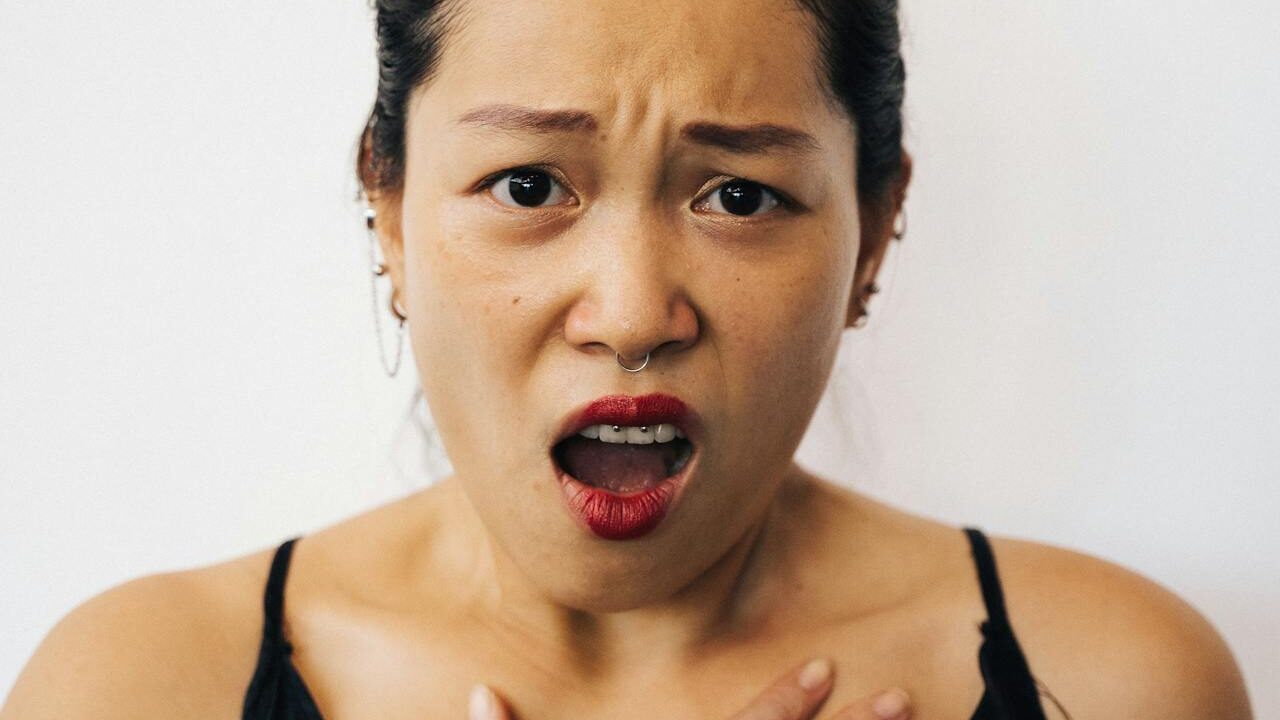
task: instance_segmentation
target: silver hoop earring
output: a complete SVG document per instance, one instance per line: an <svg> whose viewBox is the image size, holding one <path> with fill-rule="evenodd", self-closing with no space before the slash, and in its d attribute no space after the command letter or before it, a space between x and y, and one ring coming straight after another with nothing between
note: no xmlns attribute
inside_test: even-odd
<svg viewBox="0 0 1280 720"><path fill-rule="evenodd" d="M901 229L894 228L893 238L900 241L905 237L907 230L907 216L905 206L901 210L900 215L902 219L902 224Z"/></svg>
<svg viewBox="0 0 1280 720"><path fill-rule="evenodd" d="M618 364L625 370L632 373L638 372L644 369L648 364L650 357L650 353L646 353L643 363L637 368L632 369L626 366L620 354L619 353L615 353Z"/></svg>
<svg viewBox="0 0 1280 720"><path fill-rule="evenodd" d="M393 377L397 374L401 364L406 317L394 307L395 299L392 300L393 312L397 317L398 323L394 364L388 360L383 339L380 305L378 301L377 279L387 273L387 265L378 261L376 253L377 236L375 230L376 211L367 207L364 212L367 233L369 238L369 252L371 271L371 296L373 305L374 325L381 363L388 377Z"/></svg>

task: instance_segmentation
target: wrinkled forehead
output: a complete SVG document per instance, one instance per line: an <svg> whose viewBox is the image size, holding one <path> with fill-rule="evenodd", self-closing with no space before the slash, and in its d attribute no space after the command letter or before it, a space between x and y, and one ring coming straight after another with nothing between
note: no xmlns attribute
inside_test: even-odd
<svg viewBox="0 0 1280 720"><path fill-rule="evenodd" d="M618 122L642 123L646 117L663 116L674 120L693 116L727 118L743 122L781 122L819 134L820 126L848 122L825 92L812 17L792 0L645 0L461 0L434 77L420 95L432 112L451 119L470 108L496 102L546 107L580 107Z"/></svg>

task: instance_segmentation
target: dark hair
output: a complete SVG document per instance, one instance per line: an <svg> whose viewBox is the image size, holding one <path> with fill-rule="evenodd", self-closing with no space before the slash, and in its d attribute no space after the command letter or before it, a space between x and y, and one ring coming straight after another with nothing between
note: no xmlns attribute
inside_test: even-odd
<svg viewBox="0 0 1280 720"><path fill-rule="evenodd" d="M814 17L827 90L852 119L857 133L857 188L860 201L881 202L901 170L902 113L905 73L901 52L897 0L794 0ZM365 191L392 193L401 191L404 179L405 123L409 99L415 89L431 79L452 26L459 22L465 0L375 0L379 71L377 97L360 140L357 161L357 176Z"/></svg>

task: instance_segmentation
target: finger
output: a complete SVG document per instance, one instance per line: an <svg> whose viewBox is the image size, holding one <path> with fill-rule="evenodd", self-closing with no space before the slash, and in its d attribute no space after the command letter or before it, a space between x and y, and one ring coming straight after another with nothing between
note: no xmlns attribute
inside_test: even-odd
<svg viewBox="0 0 1280 720"><path fill-rule="evenodd" d="M793 669L762 692L745 708L733 716L730 720L810 720L829 694L832 686L832 666L830 660L819 658Z"/></svg>
<svg viewBox="0 0 1280 720"><path fill-rule="evenodd" d="M911 697L901 688L894 688L889 690L871 695L842 708L828 720L908 720L912 715Z"/></svg>
<svg viewBox="0 0 1280 720"><path fill-rule="evenodd" d="M511 720L510 712L504 701L485 685L477 684L472 689L469 697L468 714L469 720Z"/></svg>

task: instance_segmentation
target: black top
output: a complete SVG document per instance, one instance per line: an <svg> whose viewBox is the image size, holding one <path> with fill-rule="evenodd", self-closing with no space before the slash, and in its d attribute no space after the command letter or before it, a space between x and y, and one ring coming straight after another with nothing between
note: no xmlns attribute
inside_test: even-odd
<svg viewBox="0 0 1280 720"><path fill-rule="evenodd" d="M988 616L978 627L984 639L978 651L979 668L985 684L985 692L970 720L1045 720L1036 685L1007 616L994 557L987 539L979 529L967 527L963 529L969 540ZM292 646L284 636L282 624L285 582L293 547L298 538L294 537L282 543L275 552L264 592L264 631L257 665L247 690L243 706L243 720L324 720L304 682L291 661Z"/></svg>

